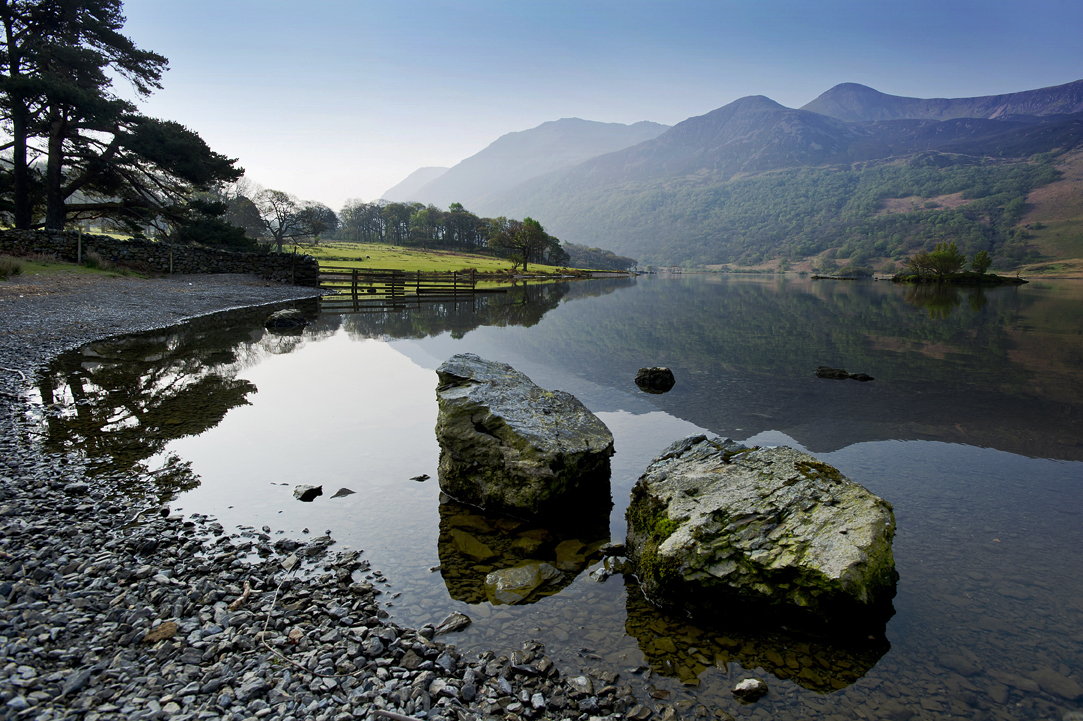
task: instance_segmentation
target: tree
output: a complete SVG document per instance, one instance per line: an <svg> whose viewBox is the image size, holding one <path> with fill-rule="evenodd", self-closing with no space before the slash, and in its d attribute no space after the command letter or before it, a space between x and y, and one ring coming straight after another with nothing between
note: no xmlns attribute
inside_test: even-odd
<svg viewBox="0 0 1083 721"><path fill-rule="evenodd" d="M297 197L283 191L264 189L255 196L254 203L260 214L267 234L275 245L277 252L283 252L283 243L314 237L328 228L325 211L333 215L333 211L317 203L301 201ZM337 226L337 215L335 219Z"/></svg>
<svg viewBox="0 0 1083 721"><path fill-rule="evenodd" d="M140 116L133 104L112 94L112 80L117 76L127 79L140 98L158 88L168 61L160 55L139 48L121 32L125 20L120 0L0 0L0 19L5 33L0 45L0 109L12 137L11 209L16 227L32 227L38 198L33 197L34 181L27 160L30 155L47 157L44 185L45 227L62 230L67 220L110 218L139 233L151 225L166 234L186 223L205 222L212 207L189 202L193 194L210 190L217 184L236 180L241 173L232 160L211 151L196 133L177 123Z"/></svg>
<svg viewBox="0 0 1083 721"><path fill-rule="evenodd" d="M942 281L946 276L958 273L963 267L966 261L965 257L959 250L954 241L937 243L933 251L921 251L913 256L909 262L909 268L918 275L925 276L931 275Z"/></svg>
<svg viewBox="0 0 1083 721"><path fill-rule="evenodd" d="M492 220L489 246L503 250L518 264L522 264L523 272L527 271L529 262L537 259L547 249L549 237L539 222L529 217L524 218L521 222L500 217Z"/></svg>
<svg viewBox="0 0 1083 721"><path fill-rule="evenodd" d="M983 250L975 254L971 262L972 269L980 275L983 275L990 267L992 260L988 252Z"/></svg>

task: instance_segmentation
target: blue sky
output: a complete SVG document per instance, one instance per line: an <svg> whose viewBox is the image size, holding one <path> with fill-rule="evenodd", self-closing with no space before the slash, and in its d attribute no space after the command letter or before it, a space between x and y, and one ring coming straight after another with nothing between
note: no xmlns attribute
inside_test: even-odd
<svg viewBox="0 0 1083 721"><path fill-rule="evenodd" d="M238 158L252 180L339 208L346 198L373 199L421 165L451 165L481 149L501 135L564 117L628 123L644 120L673 124L754 93L797 108L837 83L858 82L892 94L925 97L967 97L1051 86L1083 78L1083 4L1079 0L858 2L738 0L695 1L523 0L508 1L386 0L379 2L248 0L128 0L126 32L139 44L170 59L163 89L141 105L145 113L182 122L201 134L215 150Z"/></svg>

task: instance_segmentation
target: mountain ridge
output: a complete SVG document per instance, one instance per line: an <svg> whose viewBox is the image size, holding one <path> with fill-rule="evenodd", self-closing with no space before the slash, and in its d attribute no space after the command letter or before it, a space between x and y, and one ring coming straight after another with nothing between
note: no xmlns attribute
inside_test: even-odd
<svg viewBox="0 0 1083 721"><path fill-rule="evenodd" d="M997 95L962 98L934 98L926 99L890 95L857 83L840 83L805 105L801 109L851 122L911 119L946 120L961 118L999 119L1009 116L1037 116L1083 112L1083 79L1061 85Z"/></svg>
<svg viewBox="0 0 1083 721"><path fill-rule="evenodd" d="M416 190L412 200L445 208L456 201L473 210L488 196L541 175L572 166L595 157L654 138L670 127L648 121L642 121L629 125L617 123L604 123L576 118L565 118L555 121L548 121L536 127L503 135L480 151L454 165L444 173Z"/></svg>

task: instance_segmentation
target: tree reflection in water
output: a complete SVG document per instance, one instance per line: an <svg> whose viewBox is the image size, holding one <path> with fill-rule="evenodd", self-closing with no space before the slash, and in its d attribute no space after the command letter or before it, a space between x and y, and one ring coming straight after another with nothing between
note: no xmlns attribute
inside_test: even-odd
<svg viewBox="0 0 1083 721"><path fill-rule="evenodd" d="M85 455L91 475L113 475L127 493L137 498L163 503L200 484L189 463L173 453L162 454L169 441L201 433L217 425L232 408L248 404L248 395L257 391L253 383L236 377L241 370L259 363L266 356L291 352L312 338L268 333L261 328L268 311L264 308L206 316L169 329L101 341L61 356L41 377L38 387L44 409L44 447L51 452L79 451Z"/></svg>

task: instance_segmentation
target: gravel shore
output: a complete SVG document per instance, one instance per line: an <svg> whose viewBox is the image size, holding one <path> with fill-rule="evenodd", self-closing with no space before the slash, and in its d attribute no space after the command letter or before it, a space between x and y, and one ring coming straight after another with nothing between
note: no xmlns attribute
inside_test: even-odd
<svg viewBox="0 0 1083 721"><path fill-rule="evenodd" d="M538 643L527 640L513 653L464 659L449 642L465 616L411 630L389 622L379 603L383 574L370 568L361 551L334 554L329 538L272 541L268 533L252 527L230 535L212 518L197 514L183 517L124 496L110 482L88 478L78 454L43 453L27 415L27 394L39 369L62 352L100 338L171 325L191 317L238 307L277 303L315 296L315 290L277 285L250 276L205 276L150 279L63 276L16 278L0 283L0 719L364 719L408 717L434 719L648 718L652 712L634 701L631 687L609 672L563 676ZM671 709L655 718L674 717Z"/></svg>

